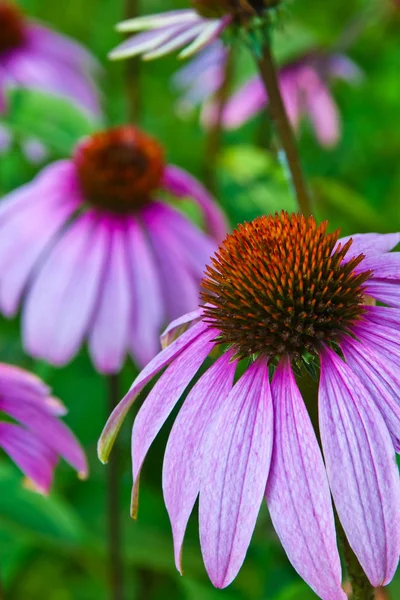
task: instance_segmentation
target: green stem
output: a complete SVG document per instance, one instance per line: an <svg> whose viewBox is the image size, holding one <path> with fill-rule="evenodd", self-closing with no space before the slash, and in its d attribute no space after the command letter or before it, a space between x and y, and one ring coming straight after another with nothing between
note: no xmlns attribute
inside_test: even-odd
<svg viewBox="0 0 400 600"><path fill-rule="evenodd" d="M261 77L263 81L269 100L269 110L276 127L285 156L287 165L291 175L292 182L300 212L307 217L311 215L312 211L310 197L302 171L300 159L294 134L288 118L280 90L277 72L269 44L265 44L261 58L257 57L257 61Z"/></svg>
<svg viewBox="0 0 400 600"><path fill-rule="evenodd" d="M121 542L119 512L120 511L119 500L119 469L120 459L118 443L116 441L108 465L108 536L109 558L110 580L110 600L123 600L123 565L121 553ZM108 376L109 390L109 412L110 414L118 403L120 398L119 391L119 383L117 374Z"/></svg>
<svg viewBox="0 0 400 600"><path fill-rule="evenodd" d="M140 78L140 58L132 58L125 61L125 90L127 102L127 111L128 121L132 123L138 123L141 109ZM131 19L139 16L140 10L140 0L125 0L125 11L124 18Z"/></svg>

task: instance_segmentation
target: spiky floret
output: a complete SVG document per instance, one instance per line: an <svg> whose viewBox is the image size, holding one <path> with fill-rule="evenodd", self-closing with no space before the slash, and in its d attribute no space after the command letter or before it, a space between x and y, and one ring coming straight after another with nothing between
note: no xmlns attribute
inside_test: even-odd
<svg viewBox="0 0 400 600"><path fill-rule="evenodd" d="M122 126L94 134L83 141L79 146L75 154L74 160L85 199L96 207L119 213L134 212L151 200L151 194L160 187L164 170L164 152L158 142L135 127L131 126Z"/></svg>
<svg viewBox="0 0 400 600"><path fill-rule="evenodd" d="M23 17L19 9L13 4L6 2L0 2L0 52L4 52L20 46L25 41L24 21Z"/></svg>
<svg viewBox="0 0 400 600"><path fill-rule="evenodd" d="M322 342L333 343L363 314L363 285L372 275L371 271L360 272L355 270L363 259L363 255L344 261L352 242L336 246L340 232L327 233L327 221L318 226L313 216L307 219L301 215L282 212L274 216L262 217L238 227L222 244L207 268L202 284L202 299L204 303L205 320L220 331L218 342L234 346L238 356L243 358L255 355L265 355L270 359L289 354L295 361L309 353L316 354Z"/></svg>

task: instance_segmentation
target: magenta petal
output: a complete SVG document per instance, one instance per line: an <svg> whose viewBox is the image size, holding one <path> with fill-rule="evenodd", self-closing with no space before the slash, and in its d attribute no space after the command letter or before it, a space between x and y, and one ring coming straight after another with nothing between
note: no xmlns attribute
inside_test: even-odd
<svg viewBox="0 0 400 600"><path fill-rule="evenodd" d="M337 241L343 246L349 239L353 239L352 244L345 258L346 261L361 254L365 254L367 256L390 252L400 241L400 233L383 234L373 233L369 233L365 234L355 234L341 238Z"/></svg>
<svg viewBox="0 0 400 600"><path fill-rule="evenodd" d="M63 457L84 478L87 474L87 465L84 453L75 437L65 424L49 413L45 404L41 406L37 403L32 402L21 397L10 397L0 396L0 409L25 426L39 440L57 454Z"/></svg>
<svg viewBox="0 0 400 600"><path fill-rule="evenodd" d="M45 261L36 277L28 294L23 315L23 333L25 346L32 355L45 359L54 364L63 365L77 352L87 330L98 296L99 286L107 251L105 229L103 224L98 222L94 214L87 213L78 218L62 236Z"/></svg>
<svg viewBox="0 0 400 600"><path fill-rule="evenodd" d="M103 463L106 463L120 428L129 410L137 396L146 384L161 370L180 355L181 353L201 336L207 332L208 328L206 324L200 322L184 333L169 346L158 354L141 372L135 380L127 394L121 401L110 416L104 428L98 443L98 456Z"/></svg>
<svg viewBox="0 0 400 600"><path fill-rule="evenodd" d="M31 479L42 493L48 493L52 484L53 472L58 460L55 452L28 431L12 423L0 422L0 445L10 457L14 461L27 477Z"/></svg>
<svg viewBox="0 0 400 600"><path fill-rule="evenodd" d="M382 326L393 328L400 330L400 309L378 306L370 306L366 307L367 312L365 316L369 321L377 324Z"/></svg>
<svg viewBox="0 0 400 600"><path fill-rule="evenodd" d="M341 568L337 546L334 519L329 487L324 464L313 427L299 390L295 381L289 361L281 361L276 371L271 387L274 409L274 440L271 467L266 490L266 499L274 527L291 562L300 575L323 600L334 600L345 599L346 595L341 588Z"/></svg>
<svg viewBox="0 0 400 600"><path fill-rule="evenodd" d="M400 280L394 281L373 278L367 281L365 285L365 293L375 299L389 306L396 308L400 308Z"/></svg>
<svg viewBox="0 0 400 600"><path fill-rule="evenodd" d="M340 343L347 363L363 382L371 394L386 423L391 436L396 452L400 452L400 378L398 375L399 369L398 365L386 358L382 359L380 353L372 345L365 341L361 342L348 337Z"/></svg>
<svg viewBox="0 0 400 600"><path fill-rule="evenodd" d="M389 583L397 567L400 551L400 485L394 450L387 427L369 392L348 365L331 350L325 348L321 354L321 373L319 395L320 430L329 482L339 517L349 542L369 580L374 587Z"/></svg>
<svg viewBox="0 0 400 600"><path fill-rule="evenodd" d="M127 349L129 332L131 303L130 286L130 276L128 270L128 254L126 246L125 231L122 225L118 222L110 224L110 235L106 245L108 254L107 262L99 289L100 297L90 329L89 346L91 355L98 370L103 373L117 373L122 367Z"/></svg>
<svg viewBox="0 0 400 600"><path fill-rule="evenodd" d="M186 314L171 322L166 329L165 329L160 337L161 344L163 349L165 349L192 325L200 320L203 314L203 310L204 309L200 308L195 311Z"/></svg>
<svg viewBox="0 0 400 600"><path fill-rule="evenodd" d="M205 434L218 408L219 403L223 401L230 391L232 386L237 362L232 360L235 352L231 351L224 354L210 367L193 388L187 397L180 411L171 431L165 453L163 471L163 486L165 502L171 522L174 540L175 562L178 570L182 573L181 556L183 540L188 520L200 489L200 478L203 442Z"/></svg>
<svg viewBox="0 0 400 600"><path fill-rule="evenodd" d="M223 114L222 119L223 124L226 129L237 129L260 112L266 105L268 101L264 87L260 78L257 76L249 81L233 94L226 104ZM216 114L214 110L214 116L211 112L207 117L207 121L212 123L215 119Z"/></svg>
<svg viewBox="0 0 400 600"><path fill-rule="evenodd" d="M132 494L132 514L135 518L137 513L139 478L142 466L149 448L163 425L186 388L207 356L211 351L214 345L212 341L217 335L216 330L209 330L197 339L177 357L157 382L147 397L138 413L133 426L132 435L132 462L134 486Z"/></svg>
<svg viewBox="0 0 400 600"><path fill-rule="evenodd" d="M254 529L264 494L269 470L272 447L273 427L273 414L267 364L261 360L252 364L224 400L208 432L203 451L202 464L199 509L200 537L202 552L207 571L212 582L216 587L223 588L230 584L237 574L244 560Z"/></svg>
<svg viewBox="0 0 400 600"><path fill-rule="evenodd" d="M165 170L164 177L164 186L170 193L178 197L186 197L197 202L203 213L206 225L211 235L219 242L223 240L227 232L227 222L221 210L217 205L216 201L201 183L187 172L173 165L168 165Z"/></svg>

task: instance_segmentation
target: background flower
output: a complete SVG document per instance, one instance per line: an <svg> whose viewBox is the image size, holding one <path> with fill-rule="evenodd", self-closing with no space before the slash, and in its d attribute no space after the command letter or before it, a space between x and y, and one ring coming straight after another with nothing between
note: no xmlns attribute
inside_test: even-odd
<svg viewBox="0 0 400 600"><path fill-rule="evenodd" d="M0 368L0 410L16 422L10 422L3 419L0 423L0 445L17 465L32 482L38 491L48 494L52 483L53 473L61 456L77 470L80 477L85 477L87 473L87 467L85 455L78 442L71 432L58 418L67 412L60 401L52 397L50 389L37 377L19 368L1 363Z"/></svg>
<svg viewBox="0 0 400 600"><path fill-rule="evenodd" d="M159 331L162 324L197 306L199 285L207 258L227 230L224 218L206 189L189 174L175 166L164 164L163 150L156 141L133 127L126 126L95 134L79 144L72 159L56 162L45 169L35 180L4 199L0 207L0 307L7 316L14 316L23 297L22 331L24 344L29 353L57 365L65 364L76 354L84 339L88 338L90 354L98 370L107 373L119 372L128 350L142 367L159 349ZM160 194L189 199L197 203L209 234L205 234L176 209L161 198Z"/></svg>

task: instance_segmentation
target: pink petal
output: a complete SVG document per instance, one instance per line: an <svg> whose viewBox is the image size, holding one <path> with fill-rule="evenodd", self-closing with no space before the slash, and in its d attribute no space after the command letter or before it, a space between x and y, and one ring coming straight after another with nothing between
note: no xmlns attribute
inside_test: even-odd
<svg viewBox="0 0 400 600"><path fill-rule="evenodd" d="M257 76L246 83L236 92L231 97L226 104L223 114L222 122L226 129L237 129L258 114L267 105L268 101L264 87L260 78ZM216 119L210 118L208 119L211 123Z"/></svg>
<svg viewBox="0 0 400 600"><path fill-rule="evenodd" d="M200 336L187 348L175 360L157 382L143 404L136 417L132 432L132 464L134 485L132 495L132 515L136 518L138 502L139 478L142 466L149 448L163 425L193 377L212 349L214 345L212 341L216 336L216 330L209 330Z"/></svg>
<svg viewBox="0 0 400 600"><path fill-rule="evenodd" d="M336 600L348 598L341 588L341 566L336 541L335 526L329 487L322 457L311 421L296 383L289 361L284 360L278 366L271 387L274 409L274 442L270 473L266 490L266 497L273 524L291 563L300 575L323 600Z"/></svg>
<svg viewBox="0 0 400 600"><path fill-rule="evenodd" d="M301 87L304 95L306 107L305 108L312 122L317 138L322 145L327 147L331 147L337 144L340 136L340 119L338 110L327 88L314 70L315 69L308 68L303 70L301 80Z"/></svg>
<svg viewBox="0 0 400 600"><path fill-rule="evenodd" d="M361 254L365 254L367 256L389 252L394 248L395 248L400 241L400 233L383 234L373 233L369 233L365 234L356 234L338 239L338 244L345 245L349 239L353 239L352 244L345 258L346 261Z"/></svg>
<svg viewBox="0 0 400 600"><path fill-rule="evenodd" d="M144 367L157 353L160 349L159 333L162 325L165 320L165 309L163 302L159 275L155 259L149 242L141 225L137 220L129 219L127 231L127 254L129 261L131 284L131 319L129 341L133 357L140 367Z"/></svg>
<svg viewBox="0 0 400 600"><path fill-rule="evenodd" d="M231 351L223 354L206 372L195 385L187 397L180 411L171 431L165 453L163 471L163 486L165 502L171 522L174 540L175 560L177 568L182 574L181 561L182 544L188 520L200 489L200 474L202 466L202 450L204 436L218 408L219 403L223 402L232 388L237 362L232 360L235 352Z"/></svg>
<svg viewBox="0 0 400 600"><path fill-rule="evenodd" d="M385 423L368 391L353 371L332 351L326 348L321 354L321 373L319 395L320 430L328 477L338 515L350 544L371 583L375 587L389 583L397 567L400 550L400 485L393 446Z"/></svg>
<svg viewBox="0 0 400 600"><path fill-rule="evenodd" d="M201 319L204 310L200 308L195 311L188 313L177 319L171 322L161 335L160 339L163 350L166 348L181 335L193 324Z"/></svg>
<svg viewBox="0 0 400 600"><path fill-rule="evenodd" d="M41 268L28 294L23 315L23 331L24 343L29 353L57 365L62 365L72 358L79 348L89 324L99 292L99 286L107 252L106 239L106 226L98 221L93 213L86 213L78 218L63 235Z"/></svg>
<svg viewBox="0 0 400 600"><path fill-rule="evenodd" d="M57 454L28 431L14 424L10 423L0 422L0 445L26 476L31 479L42 493L48 493L52 483L54 469L57 463Z"/></svg>
<svg viewBox="0 0 400 600"><path fill-rule="evenodd" d="M347 363L355 374L361 379L373 398L377 407L380 411L386 423L392 439L396 452L400 452L400 377L397 375L399 366L386 358L382 360L380 354L372 345L365 341L361 343L353 338L347 337L341 343L342 350Z"/></svg>
<svg viewBox="0 0 400 600"><path fill-rule="evenodd" d="M196 324L184 333L170 345L159 353L141 372L135 380L128 392L111 414L104 428L98 443L98 454L99 458L103 463L107 462L113 445L124 420L129 410L136 398L144 387L157 373L174 360L187 348L201 336L207 333L208 326L202 322Z"/></svg>
<svg viewBox="0 0 400 600"><path fill-rule="evenodd" d="M168 165L165 170L164 177L164 186L171 194L181 198L186 197L193 200L198 204L202 211L204 216L206 226L211 235L219 242L225 238L228 226L224 216L216 201L207 190L200 182L187 172L173 165Z"/></svg>
<svg viewBox="0 0 400 600"><path fill-rule="evenodd" d="M75 468L82 478L86 476L88 470L86 460L84 453L75 437L67 427L62 422L45 410L45 404L42 408L36 403L30 402L20 397L9 397L2 396L0 399L0 409L25 426L39 440L57 454L61 456Z"/></svg>
<svg viewBox="0 0 400 600"><path fill-rule="evenodd" d="M129 332L131 303L130 284L130 275L128 271L128 253L126 245L126 232L121 223L110 223L110 234L105 246L108 253L108 257L99 291L100 297L90 329L89 347L92 358L98 370L103 373L118 373L122 367L127 349Z"/></svg>
<svg viewBox="0 0 400 600"><path fill-rule="evenodd" d="M267 364L260 360L250 366L226 398L221 400L220 410L214 418L213 426L209 429L203 450L199 508L200 538L204 562L211 581L216 587L223 588L230 584L237 574L244 560L253 532L264 493L268 475L272 448L273 428L273 415Z"/></svg>
<svg viewBox="0 0 400 600"><path fill-rule="evenodd" d="M159 220L157 212L157 205L149 205L142 212L142 217L149 234L153 251L156 258L166 312L169 319L174 319L198 307L199 303L199 286L190 272L185 258L182 254L179 245L174 238L170 237L163 223Z"/></svg>

